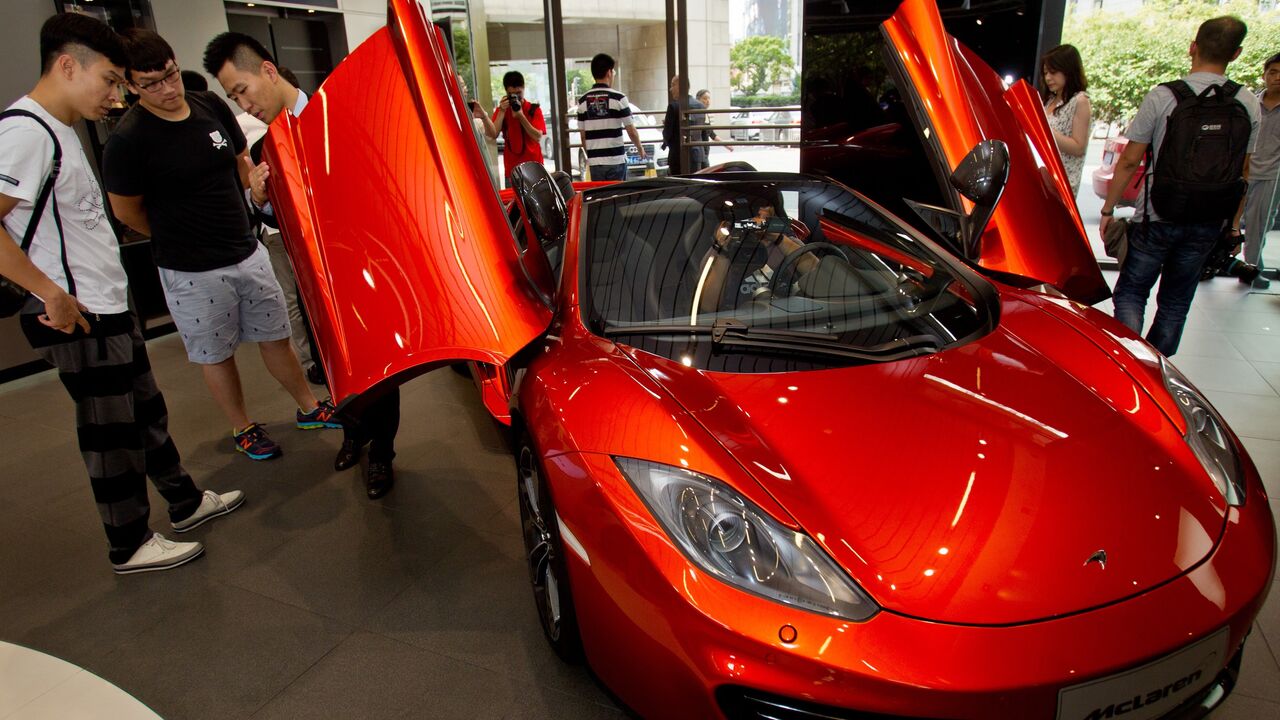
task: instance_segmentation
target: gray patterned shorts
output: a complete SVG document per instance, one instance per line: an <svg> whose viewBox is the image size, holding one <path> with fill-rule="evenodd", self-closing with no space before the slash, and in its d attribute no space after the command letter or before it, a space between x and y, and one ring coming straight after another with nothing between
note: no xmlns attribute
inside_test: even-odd
<svg viewBox="0 0 1280 720"><path fill-rule="evenodd" d="M282 290L272 270L267 249L260 244L251 256L235 265L202 272L190 272L159 268L160 277L172 319L181 335L190 360L198 364L216 364L231 357L240 343L272 341L290 337L291 330Z"/></svg>

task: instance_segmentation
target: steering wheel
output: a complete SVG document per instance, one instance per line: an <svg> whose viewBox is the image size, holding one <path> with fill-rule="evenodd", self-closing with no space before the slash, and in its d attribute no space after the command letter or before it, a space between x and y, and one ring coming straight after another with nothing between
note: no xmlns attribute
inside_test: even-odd
<svg viewBox="0 0 1280 720"><path fill-rule="evenodd" d="M819 241L802 245L788 253L774 272L770 281L769 290L769 295L774 298L787 297L790 290L791 282L780 283L780 279L786 277L805 254L814 252L818 250L827 250L832 251L845 258L843 249L833 243Z"/></svg>

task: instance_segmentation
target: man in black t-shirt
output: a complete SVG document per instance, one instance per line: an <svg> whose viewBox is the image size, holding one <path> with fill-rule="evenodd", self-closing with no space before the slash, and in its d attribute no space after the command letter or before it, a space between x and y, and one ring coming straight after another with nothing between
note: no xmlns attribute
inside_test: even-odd
<svg viewBox="0 0 1280 720"><path fill-rule="evenodd" d="M340 428L330 402L317 403L290 343L290 328L282 292L271 268L267 251L253 237L243 194L243 173L248 171L245 139L227 104L209 92L185 93L173 50L157 33L135 28L124 37L129 64L125 79L140 101L126 114L107 142L102 170L112 209L120 220L152 239L153 252L173 321L181 333L190 361L199 364L211 393L232 424L235 449L258 461L278 457L282 452L259 424L249 421L234 355L241 340L257 342L267 369L298 404L296 423L299 429Z"/></svg>

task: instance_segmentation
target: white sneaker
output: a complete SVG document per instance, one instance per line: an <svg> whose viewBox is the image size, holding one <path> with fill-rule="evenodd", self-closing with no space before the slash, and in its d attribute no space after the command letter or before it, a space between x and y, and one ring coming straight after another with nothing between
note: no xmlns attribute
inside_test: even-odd
<svg viewBox="0 0 1280 720"><path fill-rule="evenodd" d="M199 557L204 551L204 546L198 542L174 542L155 532L150 539L141 545L129 560L124 563L112 565L116 574L127 574L170 569L182 565Z"/></svg>
<svg viewBox="0 0 1280 720"><path fill-rule="evenodd" d="M171 523L174 531L180 533L189 531L210 520L233 511L244 502L244 492L236 490L221 494L209 490L205 490L200 504L192 515L183 520Z"/></svg>

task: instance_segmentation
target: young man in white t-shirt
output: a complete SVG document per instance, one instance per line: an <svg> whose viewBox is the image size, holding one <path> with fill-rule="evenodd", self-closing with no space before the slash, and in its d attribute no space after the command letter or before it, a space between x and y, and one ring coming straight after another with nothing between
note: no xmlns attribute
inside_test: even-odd
<svg viewBox="0 0 1280 720"><path fill-rule="evenodd" d="M120 39L108 26L90 17L69 13L52 16L41 29L42 76L32 91L8 108L32 114L0 119L0 273L32 293L19 320L32 349L54 366L77 407L77 436L109 543L109 558L118 574L170 569L201 556L204 547L199 542L172 542L150 530L146 476L168 502L173 531L184 532L237 508L245 499L241 492L200 491L183 468L177 450L167 431L167 408L151 373L146 349L127 301L127 283L115 235L103 207L103 196L73 126L79 119L100 120L117 100L126 56ZM61 151L61 168L41 217L33 218L36 202L53 168L55 140ZM20 247L33 221L38 224L27 255Z"/></svg>

